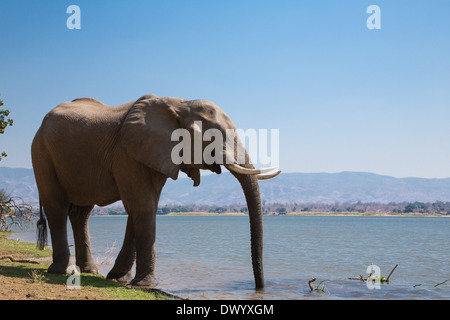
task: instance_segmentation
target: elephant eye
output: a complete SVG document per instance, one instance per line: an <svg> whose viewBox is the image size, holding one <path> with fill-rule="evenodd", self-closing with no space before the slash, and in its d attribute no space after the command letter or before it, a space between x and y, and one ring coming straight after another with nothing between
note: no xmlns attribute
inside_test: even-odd
<svg viewBox="0 0 450 320"><path fill-rule="evenodd" d="M210 119L216 119L216 114L217 114L215 110L212 109L208 111L208 116L209 114Z"/></svg>

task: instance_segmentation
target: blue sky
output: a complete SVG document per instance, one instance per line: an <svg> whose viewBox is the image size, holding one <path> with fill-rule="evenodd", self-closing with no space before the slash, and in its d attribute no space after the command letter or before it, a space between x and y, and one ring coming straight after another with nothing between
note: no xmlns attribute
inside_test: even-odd
<svg viewBox="0 0 450 320"><path fill-rule="evenodd" d="M86 96L97 98L107 104L116 105L134 100L147 93L191 99L199 98L214 101L231 117L238 128L280 129L280 168L286 172L321 172L364 171L401 177L413 176L435 178L450 177L450 4L449 0L411 1L350 0L346 1L252 1L248 0L234 1L41 1L1 0L0 5L0 96L15 122L0 138L0 150L9 153L0 166L31 168L30 147L33 137L46 113L59 103ZM366 27L367 7L374 4L381 8L381 30L370 30ZM81 30L68 30L66 8L74 3L81 8Z"/></svg>

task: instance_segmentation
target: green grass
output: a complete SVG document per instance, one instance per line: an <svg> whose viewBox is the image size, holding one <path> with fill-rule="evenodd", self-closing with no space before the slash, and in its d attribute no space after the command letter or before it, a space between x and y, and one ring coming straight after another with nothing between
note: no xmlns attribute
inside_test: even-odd
<svg viewBox="0 0 450 320"><path fill-rule="evenodd" d="M11 232L0 232L0 252L5 251L9 251L37 258L42 257L42 258L47 257L51 257L52 253L48 247L41 251L36 248L36 244L34 243L23 242L16 240L11 240L6 238L11 235Z"/></svg>
<svg viewBox="0 0 450 320"><path fill-rule="evenodd" d="M51 263L49 258L53 253L47 248L43 251L36 249L36 244L7 239L10 233L6 232L0 232L0 256L11 255L18 259L22 258L39 260L39 264L35 264L16 262L12 262L6 259L0 260L0 275L11 279L13 284L16 278L26 279L29 283L41 283L57 285L66 285L69 275L50 274L46 271ZM159 300L176 299L176 297L158 290L150 290L130 288L113 280L107 279L102 275L95 275L82 273L80 280L82 289L92 289L98 291L101 296L109 297L112 299L135 300Z"/></svg>

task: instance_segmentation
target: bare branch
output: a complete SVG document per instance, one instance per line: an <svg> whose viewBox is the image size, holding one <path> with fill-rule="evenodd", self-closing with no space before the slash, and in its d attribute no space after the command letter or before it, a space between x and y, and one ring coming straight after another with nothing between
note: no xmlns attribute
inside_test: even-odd
<svg viewBox="0 0 450 320"><path fill-rule="evenodd" d="M440 285L444 284L448 281L450 280L448 279L446 279L446 280L442 282L435 285L434 287L436 287Z"/></svg>
<svg viewBox="0 0 450 320"><path fill-rule="evenodd" d="M21 229L25 223L33 223L33 208L31 204L26 203L22 198L18 197L11 197L6 195L0 191L0 231L10 231L13 226L17 226Z"/></svg>
<svg viewBox="0 0 450 320"><path fill-rule="evenodd" d="M19 259L12 257L14 256L8 255L4 255L6 256L0 256L0 260L4 259L8 259L12 262L30 263L35 264L39 264L39 262L34 260L24 259Z"/></svg>
<svg viewBox="0 0 450 320"><path fill-rule="evenodd" d="M390 273L386 280L387 281L389 281L389 279L392 274L397 267L398 265L397 263Z"/></svg>

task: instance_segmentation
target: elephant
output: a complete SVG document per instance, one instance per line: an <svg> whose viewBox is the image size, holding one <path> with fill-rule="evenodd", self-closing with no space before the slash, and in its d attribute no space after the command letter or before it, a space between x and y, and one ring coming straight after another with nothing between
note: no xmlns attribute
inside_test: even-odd
<svg viewBox="0 0 450 320"><path fill-rule="evenodd" d="M81 98L59 104L46 115L32 142L31 151L34 172L39 194L40 216L38 223L38 247L42 248L46 245L47 223L50 231L53 254L48 272L64 274L71 263L67 235L67 217L69 217L74 235L76 264L82 272L93 273L99 272L92 257L88 225L88 220L94 205L105 206L121 200L128 215L123 245L107 278L129 283L133 286L153 287L157 284L155 276L156 253L155 249L156 213L161 192L168 178L176 180L180 170L194 181L194 187L200 183L200 170L208 170L220 174L222 163L238 180L244 193L249 211L252 265L256 289L264 288L263 259L263 224L260 192L258 180L273 178L281 172L266 174L275 168L256 170L239 138L235 138L236 149L233 154L224 147L218 156L228 161L210 163L185 161L177 164L171 158L171 152L176 144L170 136L177 129L184 129L194 134L200 127L195 124L201 121L203 131L213 128L223 132L236 129L232 121L215 103L205 100L191 100L147 94L135 101L116 106L109 106L93 98ZM236 159L236 150L245 154L245 161L239 164ZM137 266L132 280L131 269L135 262ZM204 148L209 144L205 140L200 147Z"/></svg>

